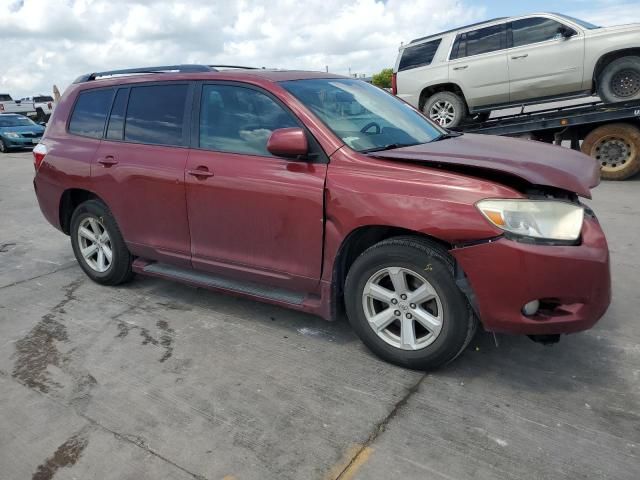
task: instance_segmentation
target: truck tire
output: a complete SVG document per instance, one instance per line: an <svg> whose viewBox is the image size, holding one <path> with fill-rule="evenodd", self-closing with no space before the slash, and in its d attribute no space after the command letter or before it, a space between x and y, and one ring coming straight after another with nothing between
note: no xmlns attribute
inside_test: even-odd
<svg viewBox="0 0 640 480"><path fill-rule="evenodd" d="M584 140L581 147L582 152L594 158L601 165L601 178L608 180L624 180L634 175L640 171L640 129L632 124L622 123L615 123L598 127L588 134Z"/></svg>
<svg viewBox="0 0 640 480"><path fill-rule="evenodd" d="M459 96L452 92L443 91L436 93L427 99L422 110L425 115L433 121L443 127L448 128L453 128L459 125L467 116L467 109L464 100Z"/></svg>
<svg viewBox="0 0 640 480"><path fill-rule="evenodd" d="M447 252L436 244L417 237L395 237L381 242L369 248L357 258L349 270L345 285L345 304L350 324L363 342L374 354L387 361L408 368L424 370L434 369L455 359L469 345L477 326L477 321L465 296L458 287L453 276L454 262Z"/></svg>
<svg viewBox="0 0 640 480"><path fill-rule="evenodd" d="M640 100L640 56L627 56L615 60L609 63L603 70L598 79L598 93L601 99L606 103Z"/></svg>

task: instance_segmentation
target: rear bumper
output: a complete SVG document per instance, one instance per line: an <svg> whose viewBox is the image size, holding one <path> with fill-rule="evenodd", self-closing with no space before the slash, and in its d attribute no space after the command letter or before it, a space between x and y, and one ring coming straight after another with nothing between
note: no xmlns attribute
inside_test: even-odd
<svg viewBox="0 0 640 480"><path fill-rule="evenodd" d="M611 295L611 283L608 246L603 232L596 219L586 218L583 228L581 246L549 246L525 244L505 239L457 249L451 252L467 275L476 299L481 321L488 331L522 334L556 334L577 332L591 328L605 313L610 303ZM534 316L524 316L521 312L523 305L534 300L541 300L547 307Z"/></svg>

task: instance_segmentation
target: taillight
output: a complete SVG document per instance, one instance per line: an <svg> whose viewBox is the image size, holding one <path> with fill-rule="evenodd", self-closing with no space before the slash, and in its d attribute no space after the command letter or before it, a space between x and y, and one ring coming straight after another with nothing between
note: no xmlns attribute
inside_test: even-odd
<svg viewBox="0 0 640 480"><path fill-rule="evenodd" d="M392 75L391 83L392 93L395 95L397 95L397 74L395 71Z"/></svg>
<svg viewBox="0 0 640 480"><path fill-rule="evenodd" d="M48 152L47 147L42 143L38 143L34 148L32 152L34 157L34 167L37 172L41 165Z"/></svg>
<svg viewBox="0 0 640 480"><path fill-rule="evenodd" d="M4 111L4 106L1 102L0 104L0 112L3 111Z"/></svg>
<svg viewBox="0 0 640 480"><path fill-rule="evenodd" d="M47 106L49 107L47 108L51 110L52 108L52 103L50 102L48 102Z"/></svg>

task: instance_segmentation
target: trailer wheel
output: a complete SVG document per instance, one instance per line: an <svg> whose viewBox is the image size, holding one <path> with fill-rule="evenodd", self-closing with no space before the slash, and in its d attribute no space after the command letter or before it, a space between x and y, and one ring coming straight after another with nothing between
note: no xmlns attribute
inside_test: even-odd
<svg viewBox="0 0 640 480"><path fill-rule="evenodd" d="M601 178L608 180L624 180L634 175L640 171L640 129L631 124L621 123L599 126L588 134L584 140L581 147L582 152L594 158L601 165Z"/></svg>

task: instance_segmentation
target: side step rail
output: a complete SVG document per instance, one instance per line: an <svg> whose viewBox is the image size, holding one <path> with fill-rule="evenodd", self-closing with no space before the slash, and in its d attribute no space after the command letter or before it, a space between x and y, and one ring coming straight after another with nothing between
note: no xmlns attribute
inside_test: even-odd
<svg viewBox="0 0 640 480"><path fill-rule="evenodd" d="M296 305L302 305L305 298L304 294L283 289L266 286L253 282L245 282L214 275L206 272L182 268L162 263L140 264L134 263L134 270L139 273L163 278L180 280L180 281L205 288L218 289L236 292L273 301L286 303Z"/></svg>

